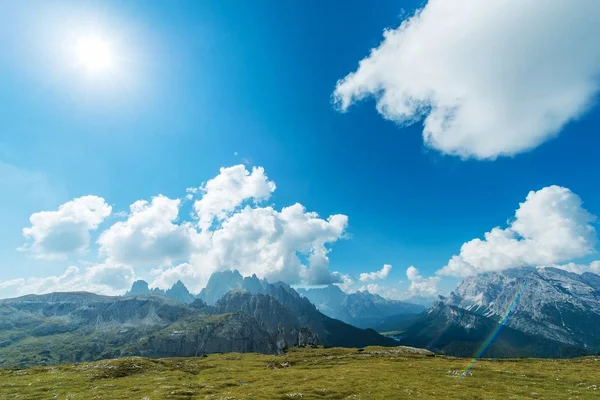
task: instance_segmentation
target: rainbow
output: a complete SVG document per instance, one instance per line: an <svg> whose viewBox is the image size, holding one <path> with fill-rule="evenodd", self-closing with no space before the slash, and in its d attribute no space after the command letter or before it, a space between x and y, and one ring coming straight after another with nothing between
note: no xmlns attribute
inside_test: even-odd
<svg viewBox="0 0 600 400"><path fill-rule="evenodd" d="M461 374L459 378L460 379L464 378L467 374L473 367L475 364L482 356L491 344L496 338L499 333L514 310L519 301L524 290L526 286L526 281L524 280L516 292L514 297L504 315L495 328L489 335L483 343L473 358L469 363L465 369Z"/></svg>
<svg viewBox="0 0 600 400"><path fill-rule="evenodd" d="M426 347L428 349L432 349L435 347L433 347L437 342L440 338L452 324L454 322L454 318L450 316L446 324L430 342Z"/></svg>

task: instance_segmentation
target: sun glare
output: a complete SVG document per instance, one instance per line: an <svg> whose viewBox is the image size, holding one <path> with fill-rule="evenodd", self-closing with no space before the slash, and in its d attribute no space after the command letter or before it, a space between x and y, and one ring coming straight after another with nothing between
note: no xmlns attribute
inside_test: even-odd
<svg viewBox="0 0 600 400"><path fill-rule="evenodd" d="M110 44L105 40L99 37L93 36L89 36L78 39L75 48L75 54L79 65L92 73L98 73L110 69L113 65L114 58Z"/></svg>

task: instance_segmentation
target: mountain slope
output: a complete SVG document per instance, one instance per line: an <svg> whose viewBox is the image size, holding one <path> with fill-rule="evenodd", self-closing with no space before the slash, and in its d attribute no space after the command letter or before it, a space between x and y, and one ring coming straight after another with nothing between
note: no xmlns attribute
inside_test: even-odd
<svg viewBox="0 0 600 400"><path fill-rule="evenodd" d="M597 275L589 273L580 275L554 268L520 268L501 272L487 273L465 279L444 303L487 317L498 319L509 309L517 291L523 285L523 291L507 322L507 326L529 334L587 349L593 352L600 351L600 279Z"/></svg>
<svg viewBox="0 0 600 400"><path fill-rule="evenodd" d="M257 312L256 308L267 301L264 296L273 299L288 312L278 311L276 315L280 315L283 320L293 319L297 322L296 328L301 327L307 328L318 337L318 343L326 346L357 347L372 345L392 346L396 344L393 340L382 336L371 330L363 330L326 316L319 311L308 299L301 296L293 288L281 282L269 283L265 280L258 280L255 276L244 278L237 271L215 272L198 298L214 299L214 294L222 293L225 289L218 287L223 284L225 288L236 287L234 291L221 297L217 302L215 306L218 311L229 311L259 313L261 321L278 321L271 315L265 315L264 309ZM249 310L250 306L255 307Z"/></svg>
<svg viewBox="0 0 600 400"><path fill-rule="evenodd" d="M146 295L122 297L99 296L88 293L54 293L48 295L30 296L0 301L0 366L15 365L20 366L82 361L137 355L150 357L195 356L208 353L233 351L244 352L278 353L282 347L297 345L298 337L290 337L280 344L276 335L252 316L241 312L218 315L200 307L192 307L160 295Z"/></svg>
<svg viewBox="0 0 600 400"><path fill-rule="evenodd" d="M446 298L441 297L435 305L409 325L399 326L395 336L404 344L435 349L451 355L460 356L474 355L490 336L494 339L485 355L491 357L533 356L538 357L569 357L588 354L597 354L600 350L600 276L589 273L580 275L554 268L522 268L482 274L467 278ZM503 326L496 335L491 335L504 319Z"/></svg>
<svg viewBox="0 0 600 400"><path fill-rule="evenodd" d="M538 335L531 335L512 328L508 326L499 327L499 321L453 306L449 306L440 301L429 310L418 317L408 328L398 335L399 342L404 345L426 348L454 356L463 357L473 357L482 348L489 338L493 338L483 354L484 357L492 357L515 358L519 357L562 358L589 355L584 349L548 339Z"/></svg>
<svg viewBox="0 0 600 400"><path fill-rule="evenodd" d="M418 305L405 302L386 299L378 295L369 293L368 291L359 291L355 293L347 294L335 285L331 285L322 288L301 289L297 291L304 297L308 298L321 312L330 317L334 318L361 328L375 328L385 324L386 319L393 317L399 320L400 316L407 316L417 314L423 311L425 307Z"/></svg>
<svg viewBox="0 0 600 400"><path fill-rule="evenodd" d="M282 283L271 284L259 280L260 285L251 286L265 293L252 293L242 289L228 292L212 306L197 298L189 305L189 293L183 284L176 284L170 293L177 301L162 294L145 294L120 297L102 296L81 292L26 296L0 301L0 366L18 366L41 365L94 360L127 356L161 357L192 356L218 352L255 352L273 354L297 345L316 345L361 347L369 345L393 346L396 342L373 331L359 329L323 315L306 299L301 297L290 287ZM136 289L144 290L147 286L136 282ZM251 285L258 281L241 279Z"/></svg>

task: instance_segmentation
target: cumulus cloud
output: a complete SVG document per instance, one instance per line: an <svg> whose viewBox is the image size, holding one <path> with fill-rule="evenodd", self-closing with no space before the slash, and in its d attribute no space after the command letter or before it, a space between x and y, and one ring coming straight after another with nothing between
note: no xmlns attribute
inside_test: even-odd
<svg viewBox="0 0 600 400"><path fill-rule="evenodd" d="M154 285L164 287L176 277L195 290L213 271L232 269L237 269L244 275L256 274L272 281L280 280L289 283L324 284L337 282L339 278L329 273L329 245L342 238L348 223L348 217L340 214L332 215L325 219L313 212L308 212L301 204L297 203L278 211L272 207L255 207L247 206L225 219L220 226L204 234L202 243L190 258L189 264L182 265L167 269L155 280Z"/></svg>
<svg viewBox="0 0 600 400"><path fill-rule="evenodd" d="M359 277L359 280L363 282L375 280L378 280L387 278L392 268L392 266L388 264L384 264L386 265L383 265L382 269L378 271L367 273L361 273Z"/></svg>
<svg viewBox="0 0 600 400"><path fill-rule="evenodd" d="M384 290L383 287L378 284L375 283L371 284L364 285L358 288L358 291L366 291L373 294L380 294Z"/></svg>
<svg viewBox="0 0 600 400"><path fill-rule="evenodd" d="M89 195L77 198L61 205L56 211L44 211L32 214L30 218L31 226L23 229L22 234L29 242L19 250L30 251L38 258L62 258L74 253L80 253L88 249L90 238L90 231L95 230L103 220L111 214L111 208L102 197Z"/></svg>
<svg viewBox="0 0 600 400"><path fill-rule="evenodd" d="M341 290L345 292L349 292L353 286L354 284L354 279L348 274L344 274L338 271L334 271L331 275L335 285L337 285Z"/></svg>
<svg viewBox="0 0 600 400"><path fill-rule="evenodd" d="M426 145L447 154L484 159L516 154L531 149L558 134L564 125L579 116L589 108L598 91L600 71L600 25L597 20L600 10L600 2L551 0L542 2L514 0L429 0L423 8L397 28L386 30L381 44L359 63L358 69L338 82L334 92L334 101L342 111L361 99L372 96L376 99L377 109L383 117L401 124L411 124L424 118L423 138Z"/></svg>
<svg viewBox="0 0 600 400"><path fill-rule="evenodd" d="M98 240L100 247L100 253L107 257L111 263L144 266L150 265L155 266L169 265L173 262L188 259L198 235L192 224L187 222L177 223L181 201L177 199L171 199L162 195L158 195L149 202L145 200L139 200L132 204L126 220L117 222L102 233Z"/></svg>
<svg viewBox="0 0 600 400"><path fill-rule="evenodd" d="M387 299L394 300L408 300L410 297L410 293L402 290L398 287L398 284L403 282L391 282L387 283L374 283L363 285L357 288L356 291L361 292L367 291L367 292L381 296ZM348 293L352 291L346 291Z"/></svg>
<svg viewBox="0 0 600 400"><path fill-rule="evenodd" d="M438 285L440 278L438 277L424 277L420 275L418 269L413 266L409 266L407 269L406 274L409 281L410 281L409 292L412 296L431 296L435 295L439 292Z"/></svg>
<svg viewBox="0 0 600 400"><path fill-rule="evenodd" d="M131 281L123 278L123 272L132 271L131 267L149 267L153 287L169 287L178 280L182 280L192 291L199 291L213 272L236 269L245 275L255 274L273 281L280 280L290 284L318 285L344 282L345 277L329 272L329 254L332 244L344 238L348 222L347 215L339 214L322 217L297 203L279 210L271 206L260 206L259 201L268 199L275 188L275 183L268 180L263 168L257 167L249 171L242 165L221 169L217 176L198 188L187 189L185 198L195 199L193 215L199 222L180 220L182 200L159 195L149 200L138 200L131 205L128 213L121 216L124 220L118 221L101 233L97 241L103 266L83 272L73 267L60 276L3 283L7 287L16 288L19 293L28 290L38 293L50 287L60 290L85 290L93 286L83 284L95 281L99 292L109 292L109 288L123 288L121 283ZM61 215L72 208L63 205L59 211ZM95 226L102 220L98 218L86 226ZM110 271L115 268L114 281ZM35 227L40 226L35 218Z"/></svg>
<svg viewBox="0 0 600 400"><path fill-rule="evenodd" d="M0 283L0 298L16 297L27 294L42 294L54 292L79 291L87 291L100 294L111 295L121 294L131 286L135 279L135 272L130 266L118 265L98 264L87 268L82 271L77 266L70 266L60 275L41 278L36 277L32 277L24 279L17 279Z"/></svg>
<svg viewBox="0 0 600 400"><path fill-rule="evenodd" d="M557 268L565 270L572 273L581 274L587 272L594 273L600 275L600 261L596 260L588 264L580 264L572 262L564 264L552 265L550 266Z"/></svg>
<svg viewBox="0 0 600 400"><path fill-rule="evenodd" d="M537 191L531 191L516 211L514 218L507 228L496 227L484 234L484 240L477 238L463 244L459 254L452 257L446 265L438 273L442 275L448 275L464 277L482 272L501 270L514 267L548 265L557 264L593 253L597 238L593 223L597 218L583 208L581 198L568 189L558 186L549 186Z"/></svg>
<svg viewBox="0 0 600 400"><path fill-rule="evenodd" d="M251 172L247 170L245 166L240 164L235 166L220 169L219 175L200 186L199 190L202 194L201 198L195 201L194 206L195 211L199 220L199 224L202 229L208 229L212 224L214 219L222 220L245 201L250 200L257 202L268 199L276 188L274 181L269 181L262 167L254 167ZM195 193L192 189L191 193Z"/></svg>
<svg viewBox="0 0 600 400"><path fill-rule="evenodd" d="M199 292L204 286L206 279L206 275L186 262L160 271L153 271L156 275L153 281L148 286L152 288L161 288L166 289L172 287L177 281L181 281L185 283L188 289L192 290L194 292Z"/></svg>

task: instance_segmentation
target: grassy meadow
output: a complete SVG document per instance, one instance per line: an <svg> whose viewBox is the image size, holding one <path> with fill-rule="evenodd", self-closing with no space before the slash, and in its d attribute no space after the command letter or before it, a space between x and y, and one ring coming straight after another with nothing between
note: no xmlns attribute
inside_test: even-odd
<svg viewBox="0 0 600 400"><path fill-rule="evenodd" d="M565 360L533 359L501 360L480 360L461 380L460 375L471 360L434 355L424 350L399 347L395 348L368 347L364 349L320 348L307 348L293 349L282 355L239 354L235 353L217 354L199 358L148 359L144 358L126 358L68 365L19 369L0 369L0 399L105 399L109 400L210 399L479 399L600 399L600 356Z"/></svg>

